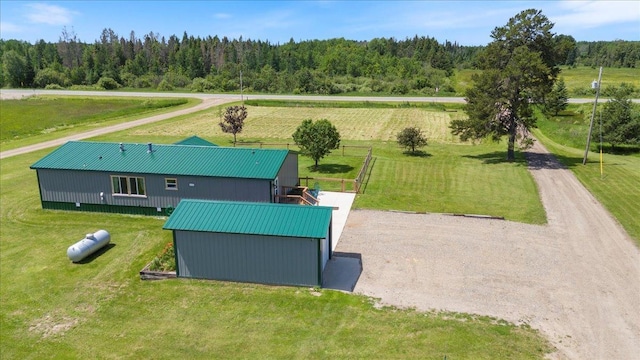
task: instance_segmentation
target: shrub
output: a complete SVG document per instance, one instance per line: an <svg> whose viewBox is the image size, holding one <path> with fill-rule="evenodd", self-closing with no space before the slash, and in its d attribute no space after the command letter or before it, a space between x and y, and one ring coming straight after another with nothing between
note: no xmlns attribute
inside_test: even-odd
<svg viewBox="0 0 640 360"><path fill-rule="evenodd" d="M154 258L150 264L149 270L154 271L162 271L166 272L171 271L175 271L175 254L174 252L173 243L169 241L165 246L159 255Z"/></svg>
<svg viewBox="0 0 640 360"><path fill-rule="evenodd" d="M158 84L157 89L163 91L169 91L173 90L173 86L165 79L164 79Z"/></svg>
<svg viewBox="0 0 640 360"><path fill-rule="evenodd" d="M102 77L97 81L97 86L103 89L107 90L111 90L116 89L120 87L120 85L117 81L112 78L108 77Z"/></svg>

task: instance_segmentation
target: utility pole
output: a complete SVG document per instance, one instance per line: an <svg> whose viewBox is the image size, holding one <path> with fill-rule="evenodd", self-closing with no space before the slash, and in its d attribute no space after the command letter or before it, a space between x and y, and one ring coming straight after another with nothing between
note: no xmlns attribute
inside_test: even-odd
<svg viewBox="0 0 640 360"><path fill-rule="evenodd" d="M601 86L602 67L600 67L596 90L596 94L594 103L590 122L590 126L587 139L587 143L583 160L583 165L586 165L588 153L590 147L590 143L592 134L594 119L596 111L599 94Z"/></svg>
<svg viewBox="0 0 640 360"><path fill-rule="evenodd" d="M243 89L242 74L242 70L240 70L240 82L241 98L241 102L242 106L244 106L243 97Z"/></svg>

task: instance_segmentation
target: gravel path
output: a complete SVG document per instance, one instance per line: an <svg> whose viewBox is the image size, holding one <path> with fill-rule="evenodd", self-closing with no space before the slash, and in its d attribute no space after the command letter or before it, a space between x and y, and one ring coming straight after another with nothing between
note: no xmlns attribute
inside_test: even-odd
<svg viewBox="0 0 640 360"><path fill-rule="evenodd" d="M363 270L354 291L380 299L385 304L428 310L436 309L493 316L519 324L526 323L541 331L558 350L549 357L561 359L640 359L640 252L623 229L580 183L570 171L563 168L538 142L529 153L530 169L538 185L541 198L547 212L548 226L530 225L506 221L431 214L413 214L360 210L351 211L336 251L361 253Z"/></svg>
<svg viewBox="0 0 640 360"><path fill-rule="evenodd" d="M204 98L202 103L192 107L141 119L115 125L104 127L78 134L68 136L32 145L10 150L0 152L0 159L27 153L39 150L61 145L69 141L85 139L109 133L123 130L146 124L168 119L178 116L206 109L223 103L235 101L231 99Z"/></svg>

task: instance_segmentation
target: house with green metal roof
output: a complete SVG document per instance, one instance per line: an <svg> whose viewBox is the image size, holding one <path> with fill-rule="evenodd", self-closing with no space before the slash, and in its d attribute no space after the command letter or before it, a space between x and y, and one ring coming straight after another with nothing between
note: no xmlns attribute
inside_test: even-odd
<svg viewBox="0 0 640 360"><path fill-rule="evenodd" d="M294 188L298 182L298 164L297 153L288 150L237 148L197 145L116 143L104 142L70 141L56 149L32 165L37 174L42 208L51 209L168 215L182 199L197 199L260 202L277 203L284 190Z"/></svg>
<svg viewBox="0 0 640 360"><path fill-rule="evenodd" d="M176 259L176 273L178 277L285 285L314 286L322 286L324 269L331 256L332 242L331 224L333 208L320 206L307 206L265 203L210 201L185 199L181 201L162 228L173 231L173 240Z"/></svg>
<svg viewBox="0 0 640 360"><path fill-rule="evenodd" d="M219 146L215 144L208 141L197 136L192 136L175 143L177 145L183 145L204 146Z"/></svg>

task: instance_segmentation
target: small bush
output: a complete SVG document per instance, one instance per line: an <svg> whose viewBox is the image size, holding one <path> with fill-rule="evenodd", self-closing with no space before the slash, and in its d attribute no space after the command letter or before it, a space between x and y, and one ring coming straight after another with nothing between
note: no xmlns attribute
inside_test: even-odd
<svg viewBox="0 0 640 360"><path fill-rule="evenodd" d="M161 271L166 272L171 271L175 271L175 256L174 252L173 243L169 241L165 246L159 255L154 258L150 264L149 270L154 271Z"/></svg>
<svg viewBox="0 0 640 360"><path fill-rule="evenodd" d="M116 89L120 87L120 85L117 81L112 78L108 77L102 77L97 81L97 86L103 89L108 90L112 90Z"/></svg>
<svg viewBox="0 0 640 360"><path fill-rule="evenodd" d="M45 86L45 89L50 90L60 90L64 89L63 87L57 84L49 84Z"/></svg>
<svg viewBox="0 0 640 360"><path fill-rule="evenodd" d="M164 79L158 84L157 89L163 91L170 91L174 89L174 87L165 79Z"/></svg>

